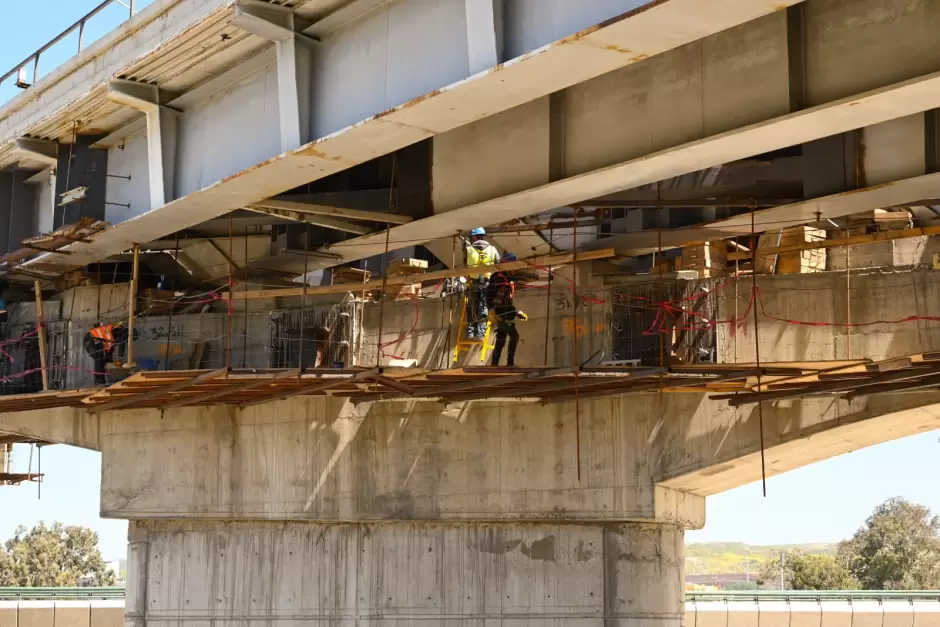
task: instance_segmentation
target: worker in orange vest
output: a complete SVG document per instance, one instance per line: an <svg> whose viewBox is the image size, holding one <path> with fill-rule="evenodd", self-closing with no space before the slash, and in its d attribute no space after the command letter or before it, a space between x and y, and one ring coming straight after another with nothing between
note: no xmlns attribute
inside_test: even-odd
<svg viewBox="0 0 940 627"><path fill-rule="evenodd" d="M128 332L123 321L113 324L107 324L98 323L83 337L83 347L92 358L94 363L94 377L95 385L107 385L106 371L108 362L114 360L114 349L117 348L120 357L124 356L128 339Z"/></svg>

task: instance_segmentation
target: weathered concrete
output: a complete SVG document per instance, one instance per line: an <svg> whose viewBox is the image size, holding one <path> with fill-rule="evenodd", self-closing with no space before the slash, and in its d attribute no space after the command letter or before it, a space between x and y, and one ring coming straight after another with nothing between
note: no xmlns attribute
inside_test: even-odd
<svg viewBox="0 0 940 627"><path fill-rule="evenodd" d="M406 523L398 525L152 521L131 523L130 537L138 567L146 574L146 589L138 589L129 581L127 613L129 625L237 624L248 618L274 625L297 621L313 625L374 625L431 624L447 626L498 624L596 627L629 625L679 627L683 610L683 533L669 525L586 525L520 524L450 525ZM147 601L132 605L132 597Z"/></svg>

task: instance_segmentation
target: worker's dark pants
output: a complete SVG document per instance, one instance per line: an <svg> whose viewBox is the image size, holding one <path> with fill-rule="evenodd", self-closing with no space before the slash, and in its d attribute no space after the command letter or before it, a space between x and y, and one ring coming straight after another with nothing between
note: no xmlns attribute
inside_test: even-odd
<svg viewBox="0 0 940 627"><path fill-rule="evenodd" d="M481 340L485 338L487 319L487 310L485 297L486 283L485 279L471 279L467 296L467 310L466 314L467 322L467 338Z"/></svg>
<svg viewBox="0 0 940 627"><path fill-rule="evenodd" d="M106 385L107 381L106 372L107 364L111 359L113 348L110 350L105 350L105 345L103 341L86 333L83 339L83 346L86 352L92 357L94 364L94 379L95 385Z"/></svg>
<svg viewBox="0 0 940 627"><path fill-rule="evenodd" d="M507 360L507 366L514 366L514 358L519 338L519 334L515 324L515 319L508 319L501 316L497 316L496 329L496 338L491 365L498 366L507 337L508 335L509 341Z"/></svg>

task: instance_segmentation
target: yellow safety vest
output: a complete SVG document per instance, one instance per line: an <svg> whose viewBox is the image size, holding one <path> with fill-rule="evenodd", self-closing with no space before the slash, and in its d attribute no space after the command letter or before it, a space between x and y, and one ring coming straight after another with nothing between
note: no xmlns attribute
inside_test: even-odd
<svg viewBox="0 0 940 627"><path fill-rule="evenodd" d="M471 245L466 248L466 263L469 268L484 265L492 265L498 262L499 258L498 250L494 246L490 245L481 250ZM483 275L478 275L486 278L490 278L490 272Z"/></svg>

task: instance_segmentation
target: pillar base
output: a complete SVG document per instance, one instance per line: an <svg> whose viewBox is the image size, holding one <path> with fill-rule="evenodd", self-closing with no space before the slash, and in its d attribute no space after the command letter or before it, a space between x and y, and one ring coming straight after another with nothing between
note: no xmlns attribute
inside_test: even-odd
<svg viewBox="0 0 940 627"><path fill-rule="evenodd" d="M494 524L337 524L152 520L131 522L130 541L137 548L128 579L128 624L179 627L278 625L330 627L441 625L447 627L548 626L585 627L604 626L679 627L683 614L683 533L677 526L660 524L561 525L534 523Z"/></svg>

